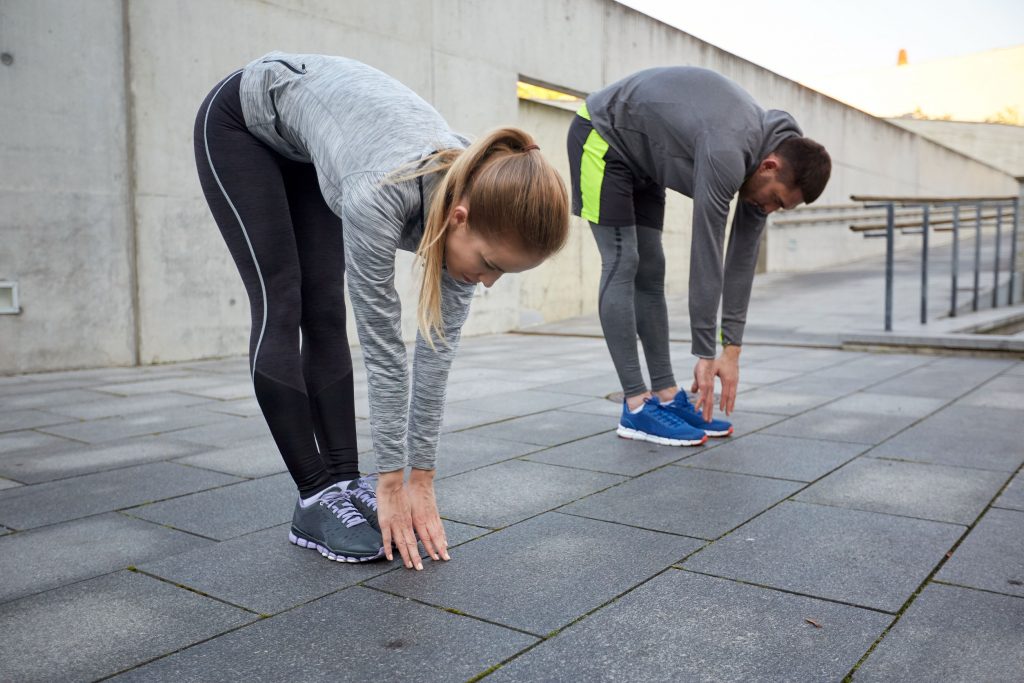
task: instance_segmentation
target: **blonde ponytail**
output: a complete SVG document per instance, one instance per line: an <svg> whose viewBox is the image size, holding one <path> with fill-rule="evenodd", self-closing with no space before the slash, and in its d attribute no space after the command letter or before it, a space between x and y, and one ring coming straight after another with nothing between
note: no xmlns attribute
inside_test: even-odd
<svg viewBox="0 0 1024 683"><path fill-rule="evenodd" d="M434 349L436 339L445 339L441 308L441 283L445 257L446 233L451 212L458 202L466 200L471 208L471 229L488 240L509 245L542 259L549 257L563 247L568 235L568 198L564 183L558 173L540 154L533 138L520 129L509 127L495 130L463 150L443 150L430 156L423 169L398 179L405 179L442 171L445 175L430 198L422 237L417 253L423 272L418 309L418 326L421 334Z"/></svg>

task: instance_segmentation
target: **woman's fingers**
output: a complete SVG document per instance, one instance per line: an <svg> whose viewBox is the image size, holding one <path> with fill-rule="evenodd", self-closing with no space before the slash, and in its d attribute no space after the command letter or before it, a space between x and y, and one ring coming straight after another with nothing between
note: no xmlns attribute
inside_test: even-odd
<svg viewBox="0 0 1024 683"><path fill-rule="evenodd" d="M420 521L414 520L414 527L417 535L428 555L434 560L439 560L439 554L435 545L434 534L431 533L429 525L421 520Z"/></svg>

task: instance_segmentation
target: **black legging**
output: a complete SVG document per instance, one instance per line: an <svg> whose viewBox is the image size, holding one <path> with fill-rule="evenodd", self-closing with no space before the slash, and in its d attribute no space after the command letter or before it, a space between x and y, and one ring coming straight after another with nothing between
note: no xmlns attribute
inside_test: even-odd
<svg viewBox="0 0 1024 683"><path fill-rule="evenodd" d="M195 124L194 143L199 178L207 201L246 287L251 309L250 365L256 396L277 445L302 496L308 496L333 483L358 476L352 364L347 338L344 293L344 251L341 219L330 210L321 193L313 165L291 161L275 152L246 130L239 94L240 72L226 78L212 90L200 108Z"/></svg>

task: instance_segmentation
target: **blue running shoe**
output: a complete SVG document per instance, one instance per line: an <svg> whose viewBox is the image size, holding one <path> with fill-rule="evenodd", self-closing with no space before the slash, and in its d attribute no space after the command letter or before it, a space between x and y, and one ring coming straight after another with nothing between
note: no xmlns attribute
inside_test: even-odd
<svg viewBox="0 0 1024 683"><path fill-rule="evenodd" d="M620 437L630 439L647 441L661 445L678 446L690 446L703 444L707 439L707 435L700 429L692 427L664 408L656 398L650 397L645 400L641 412L631 413L625 401L617 432Z"/></svg>
<svg viewBox="0 0 1024 683"><path fill-rule="evenodd" d="M372 527L352 503L349 490L334 486L324 491L316 503L304 507L297 502L289 535L290 542L300 547L314 549L330 560L353 563L371 561L384 556L381 534Z"/></svg>
<svg viewBox="0 0 1024 683"><path fill-rule="evenodd" d="M689 401L686 391L680 390L671 402L661 405L671 413L691 426L703 430L709 437L727 437L733 433L733 427L731 423L725 420L713 419L709 421L705 421L701 412Z"/></svg>

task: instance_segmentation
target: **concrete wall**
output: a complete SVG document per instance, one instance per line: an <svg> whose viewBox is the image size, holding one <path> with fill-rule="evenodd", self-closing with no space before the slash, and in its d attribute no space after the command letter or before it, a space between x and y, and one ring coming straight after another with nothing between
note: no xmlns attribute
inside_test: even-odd
<svg viewBox="0 0 1024 683"><path fill-rule="evenodd" d="M0 69L5 94L1 124L20 133L0 141L0 163L26 165L39 177L33 184L7 177L0 181L5 201L17 206L0 253L0 277L19 275L25 284L23 316L0 317L0 372L122 363L148 363L238 353L245 351L249 317L243 288L205 205L195 174L191 140L195 109L215 82L254 57L272 49L346 54L389 72L432 102L458 131L474 135L508 122L536 130L545 154L564 170L565 111L517 101L515 84L520 75L587 93L637 69L658 64L697 64L719 70L748 89L763 105L792 111L809 135L828 145L836 161L834 179L821 202L841 202L851 193L1003 193L1014 183L1004 174L805 88L609 0L524 0L514 3L460 0L261 0L126 1L123 26L120 2L63 3L1 0L3 46L24 43L46 57ZM502 279L492 290L480 292L465 334L486 333L593 310L599 265L588 236L579 225L568 248L554 261L531 273ZM687 277L690 201L674 196L670 201L666 247L670 261L669 292L682 290ZM401 257L397 281L405 305L404 330L414 332L415 278L410 259ZM33 102L31 123L10 102ZM73 71L77 79L57 78L57 71ZM83 159L68 168L69 150Z"/></svg>
<svg viewBox="0 0 1024 683"><path fill-rule="evenodd" d="M909 119L888 119L891 123L993 166L1017 177L1024 177L1024 125Z"/></svg>
<svg viewBox="0 0 1024 683"><path fill-rule="evenodd" d="M0 3L0 51L11 56L10 64L0 64L0 233L0 280L13 280L19 283L22 312L17 315L0 315L0 373L24 370L133 363L134 357L132 247L124 65L124 35L121 4L118 0L98 0L73 12L62 11L69 5L59 0L19 1L5 0Z"/></svg>

